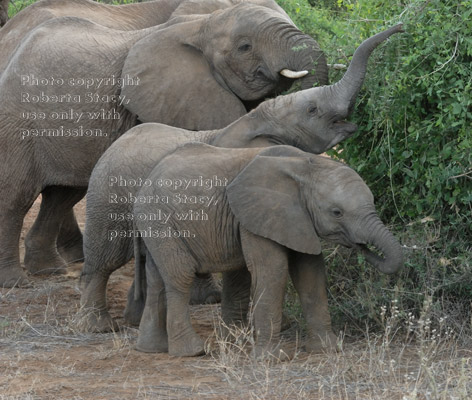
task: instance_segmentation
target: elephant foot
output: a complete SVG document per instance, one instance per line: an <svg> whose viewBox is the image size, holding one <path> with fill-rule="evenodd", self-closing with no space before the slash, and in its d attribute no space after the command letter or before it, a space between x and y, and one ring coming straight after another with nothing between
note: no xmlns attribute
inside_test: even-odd
<svg viewBox="0 0 472 400"><path fill-rule="evenodd" d="M119 327L117 323L113 319L109 313L109 312L105 310L101 311L94 309L82 309L78 314L76 322L76 326L78 330L82 332L97 333L101 333L114 332L119 331Z"/></svg>
<svg viewBox="0 0 472 400"><path fill-rule="evenodd" d="M43 275L62 274L66 273L66 268L67 264L65 260L61 258L58 254L52 254L39 250L34 251L27 248L25 255L24 262L27 271L33 275Z"/></svg>
<svg viewBox="0 0 472 400"><path fill-rule="evenodd" d="M213 304L221 302L221 289L220 285L216 282L212 275L206 275L202 276L197 276L194 281L191 289L190 300L189 304L193 305L202 304Z"/></svg>
<svg viewBox="0 0 472 400"><path fill-rule="evenodd" d="M321 334L314 335L308 339L305 344L305 348L307 352L314 353L331 352L335 352L338 350L337 341L337 336L333 332L329 331L330 332L319 333Z"/></svg>
<svg viewBox="0 0 472 400"><path fill-rule="evenodd" d="M84 259L83 247L82 242L71 245L70 245L58 247L57 251L60 255L68 264L71 263L75 263L82 262Z"/></svg>
<svg viewBox="0 0 472 400"><path fill-rule="evenodd" d="M167 337L160 339L156 339L147 341L143 339L142 340L140 335L136 344L135 349L138 351L146 353L164 353L168 352L168 342Z"/></svg>
<svg viewBox="0 0 472 400"><path fill-rule="evenodd" d="M27 287L31 285L31 281L30 281L25 273L19 267L17 268L2 269L0 272L0 287L7 288L23 287Z"/></svg>
<svg viewBox="0 0 472 400"><path fill-rule="evenodd" d="M169 340L169 355L173 356L182 357L191 357L203 355L205 353L204 348L204 341L196 334L189 337L188 336L180 338L177 340Z"/></svg>
<svg viewBox="0 0 472 400"><path fill-rule="evenodd" d="M252 356L257 359L272 362L282 362L291 360L294 356L294 350L287 347L281 343L273 343L269 345L256 345L252 352Z"/></svg>
<svg viewBox="0 0 472 400"><path fill-rule="evenodd" d="M143 352L150 353L164 353L169 351L168 342L168 338L166 328L158 326L157 322L151 319L146 319L141 322L139 329L139 334L136 346L136 350Z"/></svg>

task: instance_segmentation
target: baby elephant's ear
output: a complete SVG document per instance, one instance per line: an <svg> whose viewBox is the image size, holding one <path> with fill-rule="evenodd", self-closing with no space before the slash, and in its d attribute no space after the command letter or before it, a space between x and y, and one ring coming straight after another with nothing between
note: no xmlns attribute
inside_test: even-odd
<svg viewBox="0 0 472 400"><path fill-rule="evenodd" d="M313 225L312 219L306 208L300 187L300 178L305 176L310 164L305 152L295 151L305 155L305 157L284 154L283 146L275 146L272 155L258 155L246 166L227 188L227 195L231 209L242 226L254 234L267 238L296 251L311 254L321 254L321 244Z"/></svg>

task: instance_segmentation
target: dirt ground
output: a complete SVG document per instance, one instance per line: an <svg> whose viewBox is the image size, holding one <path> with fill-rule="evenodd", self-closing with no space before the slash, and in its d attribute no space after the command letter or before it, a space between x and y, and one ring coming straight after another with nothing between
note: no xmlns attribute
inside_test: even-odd
<svg viewBox="0 0 472 400"><path fill-rule="evenodd" d="M231 344L217 337L215 328L218 324L219 306L192 306L192 315L196 331L207 340L208 355L195 358L178 358L163 354L145 354L134 350L138 330L134 327L125 326L122 317L128 288L132 280L133 269L131 264L113 274L108 287L108 300L111 313L121 326L120 332L105 334L80 333L73 326L79 308L80 296L78 281L82 264L71 265L67 274L45 278L35 278L32 288L14 289L0 289L0 400L27 399L273 399L408 399L472 399L472 352L469 346L462 346L449 334L423 336L417 343L395 343L391 341L388 325L383 336L366 335L366 339L350 343L340 335L342 350L336 353L310 355L300 350L293 361L277 363L250 359L246 354L253 337L242 331ZM22 239L33 222L40 205L38 200L26 218ZM295 349L298 345L297 326L285 332L285 337ZM85 203L81 202L75 209L83 229Z"/></svg>
<svg viewBox="0 0 472 400"><path fill-rule="evenodd" d="M64 399L193 398L202 390L209 393L208 398L218 398L211 395L213 384L222 384L221 378L207 373L205 367L210 361L208 357L193 359L172 358L165 354L143 354L133 349L137 336L137 328L123 326L122 316L125 305L127 291L132 281L133 268L131 263L111 276L108 291L108 300L111 313L123 327L122 332L109 334L83 334L73 330L73 320L79 307L80 297L77 281L83 264L70 265L68 274L34 279L33 287L25 289L0 289L0 328L3 332L0 344L0 399L6 396L36 399ZM194 319L198 321L197 330L203 336L210 336L213 331L213 318L217 312L217 306L199 306L193 308ZM25 220L21 240L23 240L39 209L40 200L37 200ZM75 206L79 224L83 230L85 201ZM21 252L23 257L24 248L21 242Z"/></svg>
<svg viewBox="0 0 472 400"><path fill-rule="evenodd" d="M177 358L164 354L145 354L134 350L137 334L137 328L124 326L122 316L125 305L127 292L132 280L133 268L131 263L113 274L108 286L108 299L111 315L116 318L122 328L121 332L106 334L85 334L74 330L74 319L79 308L80 296L77 282L83 264L72 264L67 274L33 279L33 287L18 289L0 289L0 399L133 399L142 398L185 399L203 398L213 399L246 398L225 381L225 375L216 370L213 357L209 355L196 358ZM219 306L192 306L192 314L196 330L205 338L214 338L214 324L218 316ZM21 239L22 258L24 251L23 240L39 209L39 198L26 217ZM81 201L75 209L80 225L83 230L85 201Z"/></svg>

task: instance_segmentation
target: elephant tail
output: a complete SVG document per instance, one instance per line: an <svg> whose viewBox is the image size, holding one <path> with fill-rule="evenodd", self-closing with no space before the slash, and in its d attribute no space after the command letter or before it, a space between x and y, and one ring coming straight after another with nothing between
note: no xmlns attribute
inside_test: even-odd
<svg viewBox="0 0 472 400"><path fill-rule="evenodd" d="M142 250L144 249L144 245L142 242L142 238L138 237L138 235L134 235L134 246L135 268L135 283L134 300L137 302L144 299L145 297L146 284L145 283L145 266L146 258L144 253ZM135 226L134 228L134 232L137 232Z"/></svg>

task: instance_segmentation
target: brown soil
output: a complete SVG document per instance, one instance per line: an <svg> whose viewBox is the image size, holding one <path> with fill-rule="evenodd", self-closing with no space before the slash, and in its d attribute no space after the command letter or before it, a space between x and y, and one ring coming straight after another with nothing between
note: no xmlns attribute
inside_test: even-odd
<svg viewBox="0 0 472 400"><path fill-rule="evenodd" d="M134 350L138 328L124 326L122 316L126 301L127 292L132 280L133 268L130 263L112 275L108 287L108 298L110 311L122 328L120 332L107 334L84 334L74 329L74 319L79 308L80 298L78 283L82 264L72 264L66 274L47 277L32 277L33 283L31 288L9 289L0 289L0 398L41 399L128 399L145 398L182 399L205 398L211 399L240 398L239 394L224 379L224 375L215 370L212 356L185 358L171 357L167 354L145 354ZM217 318L219 306L192 306L192 314L197 332L205 338L214 337L214 322ZM38 199L26 217L21 238L22 242L39 209L40 199ZM76 214L83 230L85 200L76 205ZM22 258L25 248L21 242Z"/></svg>
<svg viewBox="0 0 472 400"><path fill-rule="evenodd" d="M219 306L192 306L192 316L196 331L207 340L208 355L194 358L178 358L163 354L148 354L137 352L134 348L138 332L135 327L124 326L122 315L133 272L132 265L128 265L113 274L108 287L108 300L111 313L121 326L120 332L105 334L82 333L73 327L80 301L78 282L82 264L70 265L68 274L34 279L32 287L20 289L0 289L0 400L27 399L238 399L390 399L470 398L472 391L472 354L468 346L460 348L455 340L446 335L417 343L392 343L385 337L367 334L365 339L347 345L344 337L343 350L337 353L310 355L301 351L291 362L274 363L252 359L244 354L250 349L251 335L242 335L230 344L215 336L219 310ZM38 199L26 219L22 239L34 220L40 204ZM296 328L291 328L285 338L295 347L297 343ZM75 209L83 229L85 203L81 202Z"/></svg>
<svg viewBox="0 0 472 400"><path fill-rule="evenodd" d="M68 274L34 279L33 287L24 289L0 289L0 329L3 333L0 337L0 396L11 396L36 399L97 399L154 397L169 398L193 398L196 393L203 390L210 392L215 383L221 384L221 378L206 372L205 367L209 361L208 357L183 359L170 357L166 354L143 354L133 349L137 334L137 328L124 326L121 332L113 334L82 334L73 329L73 320L79 307L80 295L77 282L83 264L70 265ZM112 275L108 290L108 297L111 314L123 325L122 315L125 305L127 291L131 283L133 270L130 264ZM210 336L213 331L214 306L193 306L193 314L198 321L197 330L204 336ZM39 208L40 200L37 200L28 215L22 233L22 242L27 231L32 224ZM75 206L79 221L83 229L85 201Z"/></svg>

